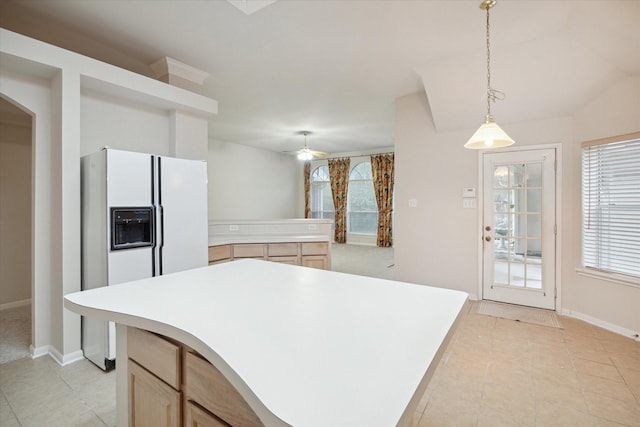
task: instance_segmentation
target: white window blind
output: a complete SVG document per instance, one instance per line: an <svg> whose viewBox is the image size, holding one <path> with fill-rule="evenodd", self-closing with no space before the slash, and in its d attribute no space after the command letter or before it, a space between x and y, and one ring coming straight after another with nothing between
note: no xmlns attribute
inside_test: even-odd
<svg viewBox="0 0 640 427"><path fill-rule="evenodd" d="M588 268L640 278L640 133L582 143L582 199L583 203L582 246L583 266Z"/></svg>

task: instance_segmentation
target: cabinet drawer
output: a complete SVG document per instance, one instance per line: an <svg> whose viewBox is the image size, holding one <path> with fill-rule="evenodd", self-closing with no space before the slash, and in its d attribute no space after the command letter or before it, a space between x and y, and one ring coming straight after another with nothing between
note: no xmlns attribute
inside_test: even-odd
<svg viewBox="0 0 640 427"><path fill-rule="evenodd" d="M214 262L231 258L231 245L221 245L217 246L210 246L208 249L208 262Z"/></svg>
<svg viewBox="0 0 640 427"><path fill-rule="evenodd" d="M283 264L299 265L299 260L297 256L278 256L276 257L269 257L268 260L272 262L285 263Z"/></svg>
<svg viewBox="0 0 640 427"><path fill-rule="evenodd" d="M264 426L255 413L242 397L219 371L210 363L196 354L189 352L185 352L185 373L184 390L186 399L195 402L232 426L260 427Z"/></svg>
<svg viewBox="0 0 640 427"><path fill-rule="evenodd" d="M233 258L263 258L265 255L265 244L235 244L233 247Z"/></svg>
<svg viewBox="0 0 640 427"><path fill-rule="evenodd" d="M127 345L128 357L147 369L172 387L177 390L180 388L180 347L172 342L152 333L135 328L130 327L127 331Z"/></svg>
<svg viewBox="0 0 640 427"><path fill-rule="evenodd" d="M229 427L229 425L192 402L191 401L187 401L184 408L185 414L185 427Z"/></svg>
<svg viewBox="0 0 640 427"><path fill-rule="evenodd" d="M268 256L298 256L298 243L272 243L268 245Z"/></svg>
<svg viewBox="0 0 640 427"><path fill-rule="evenodd" d="M302 245L302 255L323 255L328 254L328 249L329 247L327 242L303 242Z"/></svg>
<svg viewBox="0 0 640 427"><path fill-rule="evenodd" d="M323 255L311 255L307 256L302 256L302 266L309 267L319 269L328 269L327 266L328 262L327 261L327 257Z"/></svg>

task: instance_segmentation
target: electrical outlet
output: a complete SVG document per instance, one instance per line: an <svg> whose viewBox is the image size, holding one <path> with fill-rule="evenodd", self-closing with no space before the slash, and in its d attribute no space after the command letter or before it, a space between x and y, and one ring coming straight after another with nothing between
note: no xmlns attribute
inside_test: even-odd
<svg viewBox="0 0 640 427"><path fill-rule="evenodd" d="M413 199L409 199L408 202L409 207L417 207L417 199L411 198Z"/></svg>
<svg viewBox="0 0 640 427"><path fill-rule="evenodd" d="M229 231L237 231L239 230L239 226L237 225L229 225Z"/></svg>

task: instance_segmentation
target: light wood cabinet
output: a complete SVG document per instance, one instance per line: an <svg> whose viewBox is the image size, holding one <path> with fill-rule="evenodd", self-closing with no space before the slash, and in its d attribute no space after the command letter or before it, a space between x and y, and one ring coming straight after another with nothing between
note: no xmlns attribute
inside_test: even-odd
<svg viewBox="0 0 640 427"><path fill-rule="evenodd" d="M303 256L308 255L327 255L329 252L329 244L326 242L302 242L301 245L301 251Z"/></svg>
<svg viewBox="0 0 640 427"><path fill-rule="evenodd" d="M205 410L202 409L194 403L190 401L186 401L185 406L185 418L184 427L230 427L229 425L214 415Z"/></svg>
<svg viewBox="0 0 640 427"><path fill-rule="evenodd" d="M310 255L308 256L302 256L302 266L309 267L319 269L329 269L327 265L327 257L320 255Z"/></svg>
<svg viewBox="0 0 640 427"><path fill-rule="evenodd" d="M207 361L191 351L186 351L184 356L185 374L184 392L186 400L195 402L200 406L213 414L218 418L235 427L260 427L264 426L255 413L237 391L215 367Z"/></svg>
<svg viewBox="0 0 640 427"><path fill-rule="evenodd" d="M232 256L232 251L231 253L232 246L228 244L226 245L209 246L208 251L208 261L210 265L222 262L225 262L230 260Z"/></svg>
<svg viewBox="0 0 640 427"><path fill-rule="evenodd" d="M127 337L127 346L128 358L133 360L163 381L175 389L179 391L181 382L180 355L180 345L155 334L142 330L134 328L130 328Z"/></svg>
<svg viewBox="0 0 640 427"><path fill-rule="evenodd" d="M181 417L181 393L170 386L129 358L127 366L129 387L129 427L172 427L180 425Z"/></svg>
<svg viewBox="0 0 640 427"><path fill-rule="evenodd" d="M234 244L232 249L234 259L243 258L265 258L265 244Z"/></svg>
<svg viewBox="0 0 640 427"><path fill-rule="evenodd" d="M330 244L326 242L281 242L276 243L240 243L209 246L209 264L212 264L245 258L263 259L269 261L329 270L331 267Z"/></svg>
<svg viewBox="0 0 640 427"><path fill-rule="evenodd" d="M213 365L187 346L164 337L140 329L129 327L127 331L127 364L129 412L129 427L177 427L181 426L196 427L264 427L262 422L244 399L229 382Z"/></svg>

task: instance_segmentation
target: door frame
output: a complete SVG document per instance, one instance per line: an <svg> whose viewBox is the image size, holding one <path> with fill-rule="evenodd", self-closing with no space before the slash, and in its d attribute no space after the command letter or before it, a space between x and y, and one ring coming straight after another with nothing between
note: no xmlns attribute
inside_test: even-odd
<svg viewBox="0 0 640 427"><path fill-rule="evenodd" d="M553 144L530 145L526 145L501 149L487 150L480 150L477 158L478 164L478 194L477 225L477 272L478 282L477 291L478 300L482 301L483 299L483 238L484 234L482 229L484 208L484 187L483 183L484 169L484 154L504 152L510 152L527 151L545 149L554 149L556 156L555 209L556 234L555 255L555 270L554 274L556 293L555 312L562 313L562 285L561 281L562 271L562 263L561 265L562 254L562 171L563 160L561 143L551 143Z"/></svg>

